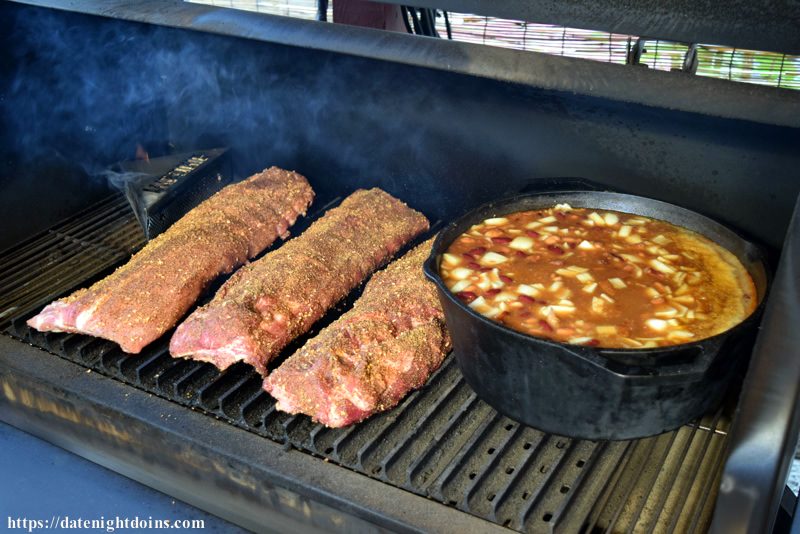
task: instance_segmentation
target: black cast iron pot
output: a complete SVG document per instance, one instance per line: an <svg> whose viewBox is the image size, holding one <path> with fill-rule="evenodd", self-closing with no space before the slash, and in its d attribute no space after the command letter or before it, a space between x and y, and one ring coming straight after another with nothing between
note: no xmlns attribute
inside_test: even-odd
<svg viewBox="0 0 800 534"><path fill-rule="evenodd" d="M676 428L716 407L722 399L729 383L747 351L741 349L745 338L754 332L768 286L768 278L762 254L757 247L715 221L684 208L651 199L619 193L578 191L568 192L526 194L489 203L466 214L441 231L424 266L425 275L436 284L453 341L455 356L465 379L480 397L500 412L515 420L548 432L577 438L614 440L646 437ZM718 243L737 256L753 278L759 301L756 311L743 322L716 336L685 344L649 349L608 349L565 344L523 334L484 317L464 304L448 290L439 274L440 258L453 241L471 226L488 218L519 211L548 208L560 203L602 210L612 210L664 220L692 230Z"/></svg>

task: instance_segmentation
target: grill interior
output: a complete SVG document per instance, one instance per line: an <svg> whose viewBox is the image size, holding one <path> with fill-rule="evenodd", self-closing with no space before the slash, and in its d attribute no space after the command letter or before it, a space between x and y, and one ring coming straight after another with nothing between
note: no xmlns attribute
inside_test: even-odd
<svg viewBox="0 0 800 534"><path fill-rule="evenodd" d="M114 195L33 238L0 254L0 328L9 335L114 379L217 418L281 444L295 448L373 478L518 531L615 532L678 532L705 531L711 518L725 452L732 404L670 433L646 439L617 442L591 442L546 434L508 419L477 398L462 378L451 355L423 388L413 393L394 409L344 429L328 429L304 417L277 412L272 398L261 390L261 380L253 369L240 363L223 372L206 363L171 358L167 352L169 334L136 355L126 355L112 342L79 335L35 332L24 322L46 303L105 275L145 242L125 197ZM284 351L284 358L351 305L358 290L323 319L312 331ZM296 235L337 201L337 197L301 221L291 231Z"/></svg>

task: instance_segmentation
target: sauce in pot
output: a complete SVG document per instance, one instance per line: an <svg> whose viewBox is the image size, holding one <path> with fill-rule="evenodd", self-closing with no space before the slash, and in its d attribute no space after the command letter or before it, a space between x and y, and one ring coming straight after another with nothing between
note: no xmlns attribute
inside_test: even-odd
<svg viewBox="0 0 800 534"><path fill-rule="evenodd" d="M702 339L721 333L745 319L755 308L757 300L754 284L743 265L733 254L699 234L667 222L630 214L557 205L553 208L512 213L474 225L454 241L443 256L439 271L450 291L480 314L526 334L568 343L613 348L646 348L673 345Z"/></svg>

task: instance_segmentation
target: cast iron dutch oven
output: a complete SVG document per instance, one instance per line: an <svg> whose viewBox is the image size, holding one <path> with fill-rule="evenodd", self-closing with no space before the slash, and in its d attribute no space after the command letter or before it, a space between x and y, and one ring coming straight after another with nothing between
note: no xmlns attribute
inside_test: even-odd
<svg viewBox="0 0 800 534"><path fill-rule="evenodd" d="M692 211L656 200L621 193L576 191L526 194L489 203L467 213L440 232L424 267L425 275L436 284L453 341L455 356L466 381L483 400L508 417L547 432L576 438L614 440L646 437L676 428L712 409L719 404L746 351L741 349L745 338L754 332L768 286L768 277L762 254L758 248L721 224ZM692 230L718 243L737 256L753 278L759 301L756 311L743 322L716 336L685 344L649 349L608 349L565 344L523 334L484 317L465 305L448 290L439 274L441 256L455 239L473 225L485 219L519 211L548 208L560 203L567 203L574 207L612 210L664 220Z"/></svg>

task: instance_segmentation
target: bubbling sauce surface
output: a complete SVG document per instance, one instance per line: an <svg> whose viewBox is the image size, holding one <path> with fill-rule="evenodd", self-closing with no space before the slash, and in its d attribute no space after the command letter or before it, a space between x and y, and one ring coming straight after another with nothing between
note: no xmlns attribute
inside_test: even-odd
<svg viewBox="0 0 800 534"><path fill-rule="evenodd" d="M449 290L480 314L526 334L567 343L612 348L647 348L674 345L710 337L733 327L752 313L757 303L756 289L748 272L732 253L701 235L664 221L614 211L574 208L565 204L546 209L518 212L484 220L457 238L443 256L439 271Z"/></svg>

